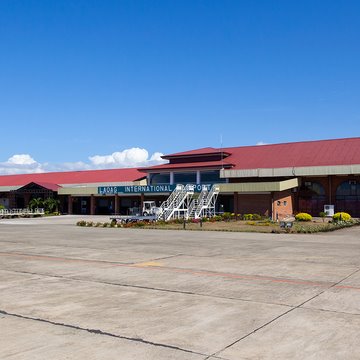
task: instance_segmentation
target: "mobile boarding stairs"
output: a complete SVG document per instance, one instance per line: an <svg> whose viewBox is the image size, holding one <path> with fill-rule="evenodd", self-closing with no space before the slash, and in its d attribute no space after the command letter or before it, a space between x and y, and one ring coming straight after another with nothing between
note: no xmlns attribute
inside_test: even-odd
<svg viewBox="0 0 360 360"><path fill-rule="evenodd" d="M205 185L197 198L194 197L194 185L187 184L186 186L178 184L167 200L163 202L159 208L156 216L157 220L162 220L167 221L178 218L191 219L196 219L204 217L210 217L215 215L215 205L220 189L218 185L213 185L209 191Z"/></svg>

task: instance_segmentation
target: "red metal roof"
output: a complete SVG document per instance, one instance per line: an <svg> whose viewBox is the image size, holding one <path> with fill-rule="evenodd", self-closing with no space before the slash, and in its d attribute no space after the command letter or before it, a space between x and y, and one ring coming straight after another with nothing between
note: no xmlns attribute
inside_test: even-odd
<svg viewBox="0 0 360 360"><path fill-rule="evenodd" d="M232 154L226 158L226 162L234 164L233 169L247 169L270 168L323 166L360 164L360 137L353 138L300 142L264 145L223 148L221 151ZM201 154L209 148L205 148L171 155L171 156L184 154L188 156L192 154L195 155ZM210 148L213 152L221 150ZM184 169L187 164L181 164ZM198 167L201 163L196 163Z"/></svg>
<svg viewBox="0 0 360 360"><path fill-rule="evenodd" d="M216 149L211 147L206 147L204 148L203 148L187 151L171 154L165 155L161 157L165 158L179 156L183 156L201 154L210 154L220 151Z"/></svg>
<svg viewBox="0 0 360 360"><path fill-rule="evenodd" d="M235 165L224 161L219 160L217 161L213 161L188 163L184 163L166 164L158 165L146 168L142 168L143 171L150 170L158 170L175 169L196 168L208 168L221 169L222 167L226 168L230 168L234 166Z"/></svg>
<svg viewBox="0 0 360 360"><path fill-rule="evenodd" d="M54 191L56 191L61 187L57 184L42 182L30 182L32 183L25 184L24 187L25 187L30 184L36 184L46 189Z"/></svg>
<svg viewBox="0 0 360 360"><path fill-rule="evenodd" d="M360 138L351 138L347 139L327 140L265 145L230 148L225 149L232 154L226 159L235 164L235 169L281 168L288 167L310 167L360 164Z"/></svg>
<svg viewBox="0 0 360 360"><path fill-rule="evenodd" d="M172 156L184 156L214 153L222 151L231 154L223 161L194 162L174 164L166 164L140 169L129 168L121 169L42 173L17 175L8 175L0 176L0 186L23 186L31 182L52 184L53 185L112 182L128 182L137 180L145 177L146 173L140 171L148 170L196 168L206 167L220 168L233 166L233 169L250 169L295 167L328 166L360 164L360 137L353 138L287 143L269 145L234 147L221 149L209 148L199 149L171 155Z"/></svg>
<svg viewBox="0 0 360 360"><path fill-rule="evenodd" d="M32 182L34 182L42 186L41 184L74 184L91 183L114 182L131 182L143 178L147 175L135 168L127 168L123 169L97 170L65 172L55 172L31 174L11 175L6 175L0 176L0 186L22 186Z"/></svg>
<svg viewBox="0 0 360 360"><path fill-rule="evenodd" d="M222 149L218 149L210 147L205 147L207 148L204 148L188 151L166 155L160 156L164 159L169 159L179 157L191 157L196 155L200 156L213 155L218 155L223 154L228 155L228 153Z"/></svg>

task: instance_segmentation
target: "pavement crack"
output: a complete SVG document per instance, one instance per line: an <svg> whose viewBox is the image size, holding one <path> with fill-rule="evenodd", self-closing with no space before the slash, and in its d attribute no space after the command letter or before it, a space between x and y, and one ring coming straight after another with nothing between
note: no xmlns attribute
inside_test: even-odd
<svg viewBox="0 0 360 360"><path fill-rule="evenodd" d="M180 256L182 256L184 255L180 253L180 254L171 255L157 258L152 259L143 261L144 262L148 262L162 260L168 259ZM136 264L139 262L136 262L132 264Z"/></svg>
<svg viewBox="0 0 360 360"><path fill-rule="evenodd" d="M309 299L305 301L301 304L295 307L294 309L297 308L301 307L307 303L318 297L327 291L333 288L338 286L338 285L352 276L360 271L360 269L357 269L337 282L332 284L332 285L325 289Z"/></svg>
<svg viewBox="0 0 360 360"><path fill-rule="evenodd" d="M209 356L206 354L182 348L177 346L159 343L147 340L137 337L132 337L119 335L104 331L99 329L85 328L75 325L58 322L40 318L32 317L24 315L13 313L8 312L0 309L0 314L2 315L14 317L22 319L35 321L39 322L68 328L86 332L93 334L115 338L129 341L136 342L152 346L175 350L187 353L199 355L204 356Z"/></svg>
<svg viewBox="0 0 360 360"><path fill-rule="evenodd" d="M327 312L337 314L347 315L356 316L360 316L360 313L355 313L340 311L332 310L328 309L324 309L313 307L309 307L303 306L302 308L309 310L316 311Z"/></svg>
<svg viewBox="0 0 360 360"><path fill-rule="evenodd" d="M38 276L37 280L42 278L41 277L57 278L61 279L70 280L89 283L102 284L111 286L124 287L162 292L173 293L203 297L222 299L227 300L231 300L247 302L263 304L274 305L288 307L293 307L290 305L281 303L260 301L255 300L251 299L246 299L234 297L228 297L224 296L216 295L203 294L189 291L168 289L138 285L130 284L116 283L104 281L97 281L86 279L82 279L74 277L68 277L60 275L56 275L44 274L32 272L25 271L7 270L2 270L5 271L23 274L34 275Z"/></svg>
<svg viewBox="0 0 360 360"><path fill-rule="evenodd" d="M274 322L280 318L286 315L296 309L296 307L290 309L274 318L266 323L255 329L249 333L236 340L222 349L210 355L203 360L205 360L212 359L210 358L215 357L222 352L236 344L265 327Z"/></svg>
<svg viewBox="0 0 360 360"><path fill-rule="evenodd" d="M260 326L249 333L236 340L222 349L216 352L204 359L204 360L208 360L212 357L217 355L236 344L253 334L264 328L269 325L293 311L300 308L307 303L318 297L327 291L334 287L335 287L347 279L360 271L360 269L357 269L337 282L332 284L332 285L315 295L294 307L277 316L271 320Z"/></svg>

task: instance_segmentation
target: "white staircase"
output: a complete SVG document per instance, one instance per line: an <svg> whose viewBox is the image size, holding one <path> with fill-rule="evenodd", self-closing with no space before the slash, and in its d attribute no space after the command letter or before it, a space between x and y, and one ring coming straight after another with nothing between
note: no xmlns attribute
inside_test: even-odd
<svg viewBox="0 0 360 360"><path fill-rule="evenodd" d="M200 193L198 197L193 199L188 209L188 218L197 218L196 215L196 214L205 202L209 191L207 187L204 187Z"/></svg>
<svg viewBox="0 0 360 360"><path fill-rule="evenodd" d="M157 220L163 220L167 221L174 218L187 217L187 215L189 204L194 193L194 186L189 184L185 186L183 185L177 185L174 191L170 195L168 199L162 203L159 209L157 216Z"/></svg>
<svg viewBox="0 0 360 360"><path fill-rule="evenodd" d="M194 218L196 219L204 217L210 217L215 215L215 206L216 202L220 189L218 185L213 185L209 192L206 186L202 190L198 198L199 199L193 199L188 209L188 218Z"/></svg>

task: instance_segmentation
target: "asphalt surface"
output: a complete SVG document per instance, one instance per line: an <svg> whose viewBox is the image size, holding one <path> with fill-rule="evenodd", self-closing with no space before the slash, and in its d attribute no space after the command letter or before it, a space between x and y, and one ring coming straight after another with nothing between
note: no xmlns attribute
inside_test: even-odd
<svg viewBox="0 0 360 360"><path fill-rule="evenodd" d="M73 225L82 217L63 216L51 218L0 220L0 359L44 360L73 359L167 359L213 359L360 359L360 226L331 233L311 235L270 234L94 228L84 228Z"/></svg>

